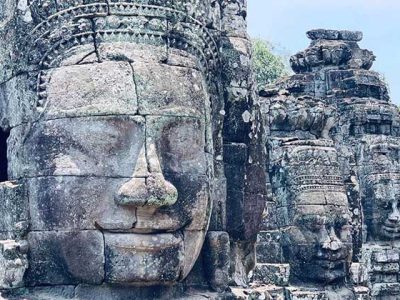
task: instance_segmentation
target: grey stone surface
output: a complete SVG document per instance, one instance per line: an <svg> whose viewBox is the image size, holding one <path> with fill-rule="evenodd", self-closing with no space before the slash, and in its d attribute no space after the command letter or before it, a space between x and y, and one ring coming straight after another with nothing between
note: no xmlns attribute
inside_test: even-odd
<svg viewBox="0 0 400 300"><path fill-rule="evenodd" d="M0 199L1 205L0 212L2 217L0 220L0 231L8 236L8 238L14 238L23 236L26 229L25 223L27 223L29 219L28 204L26 184L24 181L16 182L6 182L0 183Z"/></svg>
<svg viewBox="0 0 400 300"><path fill-rule="evenodd" d="M23 286L24 282L24 278L23 277L28 266L27 252L26 241L18 242L14 240L0 240L0 289L4 289L15 288Z"/></svg>
<svg viewBox="0 0 400 300"><path fill-rule="evenodd" d="M103 282L104 278L104 240L102 234L97 231L44 231L40 232L31 232L28 234L29 252L29 268L26 274L26 281L28 286L45 285L70 285L82 282L90 284L99 284Z"/></svg>
<svg viewBox="0 0 400 300"><path fill-rule="evenodd" d="M45 118L53 118L83 116L107 115L136 114L138 109L138 101L132 68L129 62L110 61L106 61L101 63L96 63L77 65L65 66L42 73L41 78L44 82L39 86L43 90L41 100L41 106L45 107Z"/></svg>
<svg viewBox="0 0 400 300"><path fill-rule="evenodd" d="M259 283L269 285L286 286L289 284L290 270L290 266L287 264L264 264L258 263L254 271L253 281Z"/></svg>
<svg viewBox="0 0 400 300"><path fill-rule="evenodd" d="M206 237L204 252L205 254L204 261L206 268L207 273L207 277L213 289L219 291L223 291L227 289L229 280L229 270L230 264L229 260L230 252L230 246L229 235L225 232L221 232L209 231Z"/></svg>
<svg viewBox="0 0 400 300"><path fill-rule="evenodd" d="M335 40L356 41L361 41L363 37L363 36L362 32L358 31L337 30L315 29L307 32L307 36L312 40L324 39L329 40Z"/></svg>

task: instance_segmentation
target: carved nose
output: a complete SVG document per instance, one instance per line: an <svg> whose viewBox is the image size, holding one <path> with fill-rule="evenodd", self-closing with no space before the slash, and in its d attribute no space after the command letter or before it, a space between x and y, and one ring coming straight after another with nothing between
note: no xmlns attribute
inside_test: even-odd
<svg viewBox="0 0 400 300"><path fill-rule="evenodd" d="M133 176L134 177L121 186L116 195L115 198L116 203L120 205L135 206L149 206L153 207L170 206L176 203L178 196L178 192L174 185L169 182L164 178L154 144L149 144L148 150L143 147L139 155Z"/></svg>
<svg viewBox="0 0 400 300"><path fill-rule="evenodd" d="M392 204L392 213L389 215L388 220L394 223L399 223L400 219L400 213L398 209L398 202L396 201L395 200Z"/></svg>
<svg viewBox="0 0 400 300"><path fill-rule="evenodd" d="M324 236L322 243L322 249L333 251L337 251L341 249L343 247L343 243L342 242L337 236L332 226L329 230L329 233Z"/></svg>

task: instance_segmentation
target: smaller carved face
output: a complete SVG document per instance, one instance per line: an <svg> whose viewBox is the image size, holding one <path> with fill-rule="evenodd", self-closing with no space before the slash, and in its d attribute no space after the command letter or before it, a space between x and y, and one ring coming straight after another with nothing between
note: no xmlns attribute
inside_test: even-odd
<svg viewBox="0 0 400 300"><path fill-rule="evenodd" d="M365 146L359 147L362 151L359 156L362 157L360 173L362 174L360 183L362 199L362 203L367 231L367 239L370 241L377 241L394 240L400 238L400 214L398 210L400 195L400 151L398 138L394 137L382 136L375 137L365 136Z"/></svg>
<svg viewBox="0 0 400 300"><path fill-rule="evenodd" d="M366 202L364 206L367 226L370 240L394 240L400 238L400 192L398 192L400 187L400 182L394 179L395 174L385 176L381 174L380 178L377 178L374 183L368 186L366 194L367 198L371 201Z"/></svg>
<svg viewBox="0 0 400 300"><path fill-rule="evenodd" d="M350 221L350 215L347 206L330 204L322 205L299 205L290 213L293 215L292 224L284 233L284 250L285 254L288 258L291 268L291 273L295 280L316 282L331 283L342 281L348 275L349 265L351 261L352 251L352 239ZM338 196L339 199L346 199L346 194L333 192L329 195L325 194L325 196L332 197Z"/></svg>

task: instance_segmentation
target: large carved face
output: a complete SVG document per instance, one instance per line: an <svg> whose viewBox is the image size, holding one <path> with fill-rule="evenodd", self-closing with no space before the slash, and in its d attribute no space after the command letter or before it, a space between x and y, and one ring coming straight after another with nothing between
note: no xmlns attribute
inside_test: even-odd
<svg viewBox="0 0 400 300"><path fill-rule="evenodd" d="M298 279L305 281L330 283L343 280L348 275L349 265L351 261L352 247L352 241L349 210L346 205L335 205L348 200L344 193L332 192L319 192L315 193L305 193L298 196L306 201L311 199L315 200L326 201L325 204L318 204L314 205L310 202L299 205L295 208L292 208L292 226L287 229L284 234L285 238L285 245L284 249L287 253L289 260L292 275Z"/></svg>
<svg viewBox="0 0 400 300"><path fill-rule="evenodd" d="M144 285L176 282L186 277L198 257L208 225L210 210L210 183L212 179L212 143L207 125L210 116L207 90L202 73L195 68L197 61L190 56L181 57L177 54L173 59L182 61L178 66L160 62L157 47L142 47L115 43L108 45L104 44L98 50L105 59L101 62L91 61L89 54L83 63L62 66L42 73L40 80L46 97L38 105L41 112L40 119L30 126L20 126L11 130L10 149L10 172L13 178L26 178L29 194L31 229L28 238L31 250L27 280L32 284L115 283Z"/></svg>

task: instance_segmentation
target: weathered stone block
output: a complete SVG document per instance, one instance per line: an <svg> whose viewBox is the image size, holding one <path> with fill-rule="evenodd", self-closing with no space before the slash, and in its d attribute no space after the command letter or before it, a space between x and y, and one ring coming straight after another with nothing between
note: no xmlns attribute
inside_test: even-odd
<svg viewBox="0 0 400 300"><path fill-rule="evenodd" d="M249 139L249 134L251 131L252 116L250 106L251 106L248 91L248 89L242 88L230 88L227 92L227 98L224 110L226 115L224 123L224 131L225 141L229 142L238 143L247 143Z"/></svg>
<svg viewBox="0 0 400 300"><path fill-rule="evenodd" d="M248 39L233 37L229 37L224 39L222 45L222 53L223 55L222 60L224 65L223 67L224 71L223 73L224 79L231 87L242 88L248 88L252 82L251 73L251 61L250 57L251 53L251 44Z"/></svg>
<svg viewBox="0 0 400 300"><path fill-rule="evenodd" d="M342 31L335 30L315 29L307 32L307 37L311 39L312 40L324 39L331 40L340 40L353 41L358 42L356 41L361 41L363 37L363 33L359 31L355 31L341 30Z"/></svg>
<svg viewBox="0 0 400 300"><path fill-rule="evenodd" d="M222 30L226 35L231 36L246 38L247 36L247 25L246 21L247 9L247 0L237 0L233 1L227 0L222 0L221 3Z"/></svg>
<svg viewBox="0 0 400 300"><path fill-rule="evenodd" d="M328 72L328 83L327 89L337 98L349 98L353 97L362 98L374 98L378 100L388 100L389 98L386 85L380 80L378 73L364 70L334 70Z"/></svg>
<svg viewBox="0 0 400 300"><path fill-rule="evenodd" d="M14 240L0 240L0 289L6 289L20 287L24 285L23 279L25 272L28 267L28 262L26 253L27 249L26 241L17 242Z"/></svg>
<svg viewBox="0 0 400 300"><path fill-rule="evenodd" d="M184 227L188 230L201 231L206 229L208 223L212 205L209 192L210 187L208 182L208 178L204 176L197 177L186 174L168 174L164 177L178 190L178 198L175 204L171 206L162 207L158 209L154 209L145 207L136 207L136 218L135 229L145 231L153 230L164 231L175 231Z"/></svg>
<svg viewBox="0 0 400 300"><path fill-rule="evenodd" d="M382 249L382 251L376 251L372 253L372 259L374 262L381 263L399 263L400 261L400 251L396 249L390 249L386 250Z"/></svg>
<svg viewBox="0 0 400 300"><path fill-rule="evenodd" d="M356 300L371 300L371 298L370 291L368 287L360 286L355 286L354 289Z"/></svg>
<svg viewBox="0 0 400 300"><path fill-rule="evenodd" d="M228 220L227 225L228 231L230 235L236 238L247 239L253 237L257 234L261 221L261 214L255 214L255 212L260 212L265 205L265 195L259 194L248 194L242 191L228 189L227 194L227 216Z"/></svg>
<svg viewBox="0 0 400 300"><path fill-rule="evenodd" d="M227 214L226 209L226 202L221 199L226 199L226 188L227 184L226 182L226 178L221 176L221 177L215 180L214 179L211 197L213 203L212 208L212 212L209 227L209 231L221 231L226 230L226 221L227 223L226 214Z"/></svg>
<svg viewBox="0 0 400 300"><path fill-rule="evenodd" d="M96 231L77 231L73 232L61 231L59 232L51 231L45 232L30 232L28 236L29 250L29 268L26 275L26 280L29 285L56 285L86 283L91 284L100 284L104 279L104 244L102 232Z"/></svg>
<svg viewBox="0 0 400 300"><path fill-rule="evenodd" d="M400 293L400 284L398 283L376 283L372 285L371 292L371 296L373 297L377 297L377 299L388 299L393 300L391 299L396 299Z"/></svg>
<svg viewBox="0 0 400 300"><path fill-rule="evenodd" d="M25 230L25 226L20 226L29 221L28 216L29 216L28 205L28 198L26 186L24 181L16 181L14 182L6 182L0 183L0 215L2 216L0 219L0 232L6 233L12 236L19 235L23 235Z"/></svg>
<svg viewBox="0 0 400 300"><path fill-rule="evenodd" d="M286 286L289 284L290 268L289 264L268 264L258 263L255 268L253 272L253 280L265 284L270 284L280 286Z"/></svg>
<svg viewBox="0 0 400 300"><path fill-rule="evenodd" d="M399 273L400 269L399 263L376 263L378 264L373 264L372 269L371 271L375 272L388 273L388 274L393 273Z"/></svg>
<svg viewBox="0 0 400 300"><path fill-rule="evenodd" d="M212 231L207 234L204 246L204 261L206 268L205 268L207 275L208 280L212 288L217 291L223 291L227 289L229 282L230 253L230 245L229 236L227 232L220 232Z"/></svg>
<svg viewBox="0 0 400 300"><path fill-rule="evenodd" d="M282 263L284 261L281 243L282 233L278 231L259 231L256 247L256 253L257 263L261 263L261 264L265 263L274 264Z"/></svg>
<svg viewBox="0 0 400 300"><path fill-rule="evenodd" d="M110 300L145 299L160 299L164 300L173 299L178 299L182 292L177 288L166 286L138 287L129 286L113 285L104 284L99 286L87 285L78 285L75 290L75 299L84 300Z"/></svg>
<svg viewBox="0 0 400 300"><path fill-rule="evenodd" d="M30 73L27 74L16 76L5 82L0 84L0 126L7 127L14 127L28 121L32 121L37 118L38 114L36 107L37 95L32 87L36 85L37 77L37 73Z"/></svg>
<svg viewBox="0 0 400 300"><path fill-rule="evenodd" d="M75 299L75 286L69 285L58 285L60 286L28 287L20 288L16 289L8 290L0 292L0 295L4 297L8 300L18 300L22 299L35 300L60 300Z"/></svg>
<svg viewBox="0 0 400 300"><path fill-rule="evenodd" d="M146 115L164 115L187 116L203 116L205 112L205 107L208 96L205 91L205 84L203 75L198 70L182 67L174 67L164 64L132 62L137 89L139 108L139 113Z"/></svg>
<svg viewBox="0 0 400 300"><path fill-rule="evenodd" d="M327 300L329 299L326 295L324 291L321 291L316 288L312 289L303 288L299 287L290 287L285 290L287 298L293 300Z"/></svg>
<svg viewBox="0 0 400 300"><path fill-rule="evenodd" d="M45 118L53 118L103 115L136 114L138 107L138 102L132 68L128 62L109 62L60 67L47 72L45 76L42 75L44 81L41 86L41 93L45 95L41 100L45 109Z"/></svg>
<svg viewBox="0 0 400 300"><path fill-rule="evenodd" d="M98 50L99 56L101 61L121 61L132 62L136 61L158 63L165 62L169 55L168 50L166 45L164 46L149 45L129 43L119 42L115 42L111 43L100 43L98 46Z"/></svg>

